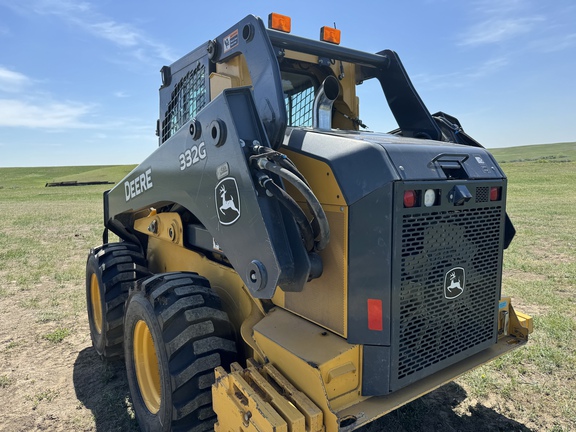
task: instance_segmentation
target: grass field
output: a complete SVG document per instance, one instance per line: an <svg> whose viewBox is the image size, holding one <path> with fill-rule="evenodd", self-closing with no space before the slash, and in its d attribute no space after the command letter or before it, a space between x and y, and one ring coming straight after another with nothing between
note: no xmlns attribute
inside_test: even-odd
<svg viewBox="0 0 576 432"><path fill-rule="evenodd" d="M74 180L81 181L119 181L132 167L0 168L0 393L0 431L48 430L119 431L136 430L122 365L102 363L91 347L85 308L84 267L88 249L101 243L102 225L102 193L109 185L45 188L45 182ZM568 431L576 429L576 276L576 143L501 149L493 151L509 178L508 212L517 230L516 238L505 254L503 291L512 297L516 307L534 316L535 330L527 346L481 368L390 414L364 430L369 431L486 431L499 430L522 431Z"/></svg>

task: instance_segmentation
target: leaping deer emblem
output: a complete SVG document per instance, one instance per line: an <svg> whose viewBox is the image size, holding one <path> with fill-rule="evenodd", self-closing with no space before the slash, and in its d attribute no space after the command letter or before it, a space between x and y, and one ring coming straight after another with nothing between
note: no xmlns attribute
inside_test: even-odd
<svg viewBox="0 0 576 432"><path fill-rule="evenodd" d="M460 279L456 279L456 275L453 271L450 275L451 282L449 286L445 287L450 293L451 294L454 289L456 289L460 292L464 291L463 290L460 283Z"/></svg>
<svg viewBox="0 0 576 432"><path fill-rule="evenodd" d="M235 211L235 212L239 214L240 213L236 206L234 202L234 198L235 197L231 196L231 199L227 200L226 197L226 190L225 186L222 186L220 190L220 195L222 200L222 204L219 208L220 212L223 214L225 214L224 210L231 209Z"/></svg>

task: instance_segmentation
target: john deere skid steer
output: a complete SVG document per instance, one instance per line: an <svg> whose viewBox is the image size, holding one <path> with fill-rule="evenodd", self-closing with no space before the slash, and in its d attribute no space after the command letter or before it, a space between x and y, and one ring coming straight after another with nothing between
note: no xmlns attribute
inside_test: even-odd
<svg viewBox="0 0 576 432"><path fill-rule="evenodd" d="M319 42L290 34L290 18L272 13L267 28L261 19L249 16L161 71L159 147L114 188L104 194L104 244L89 251L86 276L88 312L93 346L103 358L125 357L132 402L142 431L334 431L355 429L440 386L467 371L525 344L533 326L531 318L514 310L510 300L501 293L503 251L516 233L506 213L506 177L494 159L482 146L464 132L457 119L441 112L430 114L411 83L396 53L387 49L375 55L339 46L340 31L323 26ZM399 127L388 133L365 131L356 89L371 79L382 87L382 110L387 104ZM109 244L108 233L113 232L121 241Z"/></svg>

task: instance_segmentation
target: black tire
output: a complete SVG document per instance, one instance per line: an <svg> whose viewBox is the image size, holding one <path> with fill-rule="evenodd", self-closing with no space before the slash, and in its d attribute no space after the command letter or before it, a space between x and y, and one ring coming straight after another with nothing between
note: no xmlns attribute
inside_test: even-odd
<svg viewBox="0 0 576 432"><path fill-rule="evenodd" d="M237 353L234 329L227 315L222 309L220 298L211 289L208 280L194 273L170 273L153 276L138 283L138 287L129 296L125 317L125 357L128 380L135 414L142 431L211 431L217 418L212 409L211 386L214 382L214 367L221 366L228 368L231 363L237 360Z"/></svg>
<svg viewBox="0 0 576 432"><path fill-rule="evenodd" d="M130 290L138 279L149 276L146 260L139 247L133 244L124 242L106 244L91 250L87 258L86 271L86 294L87 308L91 337L94 348L102 358L111 360L121 358L123 354L123 331L124 305Z"/></svg>

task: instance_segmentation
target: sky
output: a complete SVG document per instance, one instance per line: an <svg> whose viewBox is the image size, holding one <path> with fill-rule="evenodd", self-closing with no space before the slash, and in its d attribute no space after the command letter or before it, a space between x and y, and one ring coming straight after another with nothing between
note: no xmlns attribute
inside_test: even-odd
<svg viewBox="0 0 576 432"><path fill-rule="evenodd" d="M292 33L317 40L320 27L336 25L342 32L342 45L371 53L390 48L397 52L429 112L443 111L458 118L466 132L488 148L576 141L576 3L572 0L413 0L397 1L379 0L354 2L297 0L270 2L257 0L237 2L122 0L0 0L0 167L138 164L157 148L158 142L155 134L161 66L168 65L206 41L214 38L250 13L266 20L270 11L292 16ZM361 118L372 130L387 131L396 128L380 89L361 92Z"/></svg>

